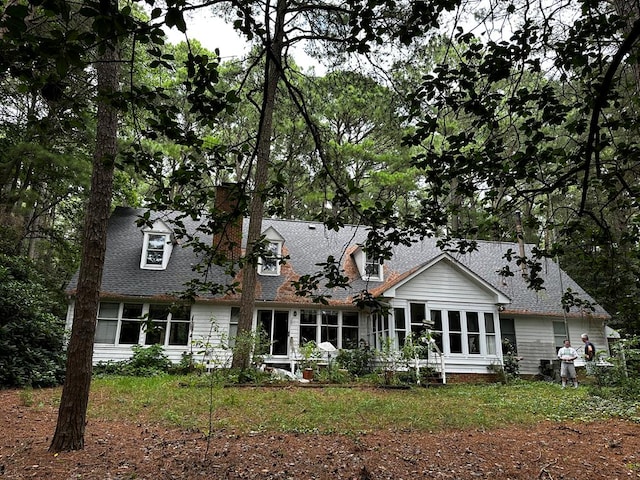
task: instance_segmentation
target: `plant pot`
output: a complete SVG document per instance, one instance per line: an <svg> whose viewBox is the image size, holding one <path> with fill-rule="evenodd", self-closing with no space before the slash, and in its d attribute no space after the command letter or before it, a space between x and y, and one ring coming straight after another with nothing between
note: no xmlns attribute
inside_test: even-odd
<svg viewBox="0 0 640 480"><path fill-rule="evenodd" d="M314 372L312 368L305 368L302 373L303 373L303 379L308 380L313 380Z"/></svg>

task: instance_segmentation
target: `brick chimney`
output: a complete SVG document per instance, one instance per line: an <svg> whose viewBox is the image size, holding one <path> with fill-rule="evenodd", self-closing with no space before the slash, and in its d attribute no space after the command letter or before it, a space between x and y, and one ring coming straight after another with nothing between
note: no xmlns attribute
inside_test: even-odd
<svg viewBox="0 0 640 480"><path fill-rule="evenodd" d="M243 214L244 210L242 206L244 203L242 189L240 184L230 183L224 183L217 187L215 199L215 212L216 226L213 238L213 246L219 254L224 256L229 260L238 261L241 256L242 228L243 224Z"/></svg>

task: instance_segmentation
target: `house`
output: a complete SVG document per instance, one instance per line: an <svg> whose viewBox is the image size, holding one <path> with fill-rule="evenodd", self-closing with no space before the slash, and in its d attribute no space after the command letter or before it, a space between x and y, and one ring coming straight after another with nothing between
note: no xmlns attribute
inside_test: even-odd
<svg viewBox="0 0 640 480"><path fill-rule="evenodd" d="M409 334L422 332L428 319L449 382L488 379L489 367L503 361L502 340L507 339L518 351L521 375L538 375L540 364L551 361L567 336L580 352L580 335L586 332L599 349L606 349L605 327L610 315L596 304L595 310L573 307L567 313L561 305L562 292L568 289L584 300L594 302L554 261L545 260L541 273L546 288L538 292L529 289L514 259L510 265L516 275L505 277L497 273L506 265L505 253L519 250L517 243L479 241L477 251L460 255L440 250L433 239L423 239L409 246L394 246L393 259L382 262L368 257L362 246L367 233L364 227L348 226L336 232L319 223L264 218L262 228L273 256L263 259L259 266L253 327L262 326L270 340L264 360L268 364L289 369L295 368L301 345L308 340L331 343L338 350L361 344L380 349L386 340L397 350ZM110 218L93 362L130 359L132 345L161 343L171 360L178 363L184 353L193 353L196 359L206 350L208 361L229 362L229 344L237 333L240 293L205 294L178 308L168 308L187 281L197 276L192 267L200 262L196 252L176 239L167 212L152 214L153 227L139 227L136 222L145 210L117 207ZM332 288L326 305L314 303L310 298L297 296L291 282L316 272L330 254L337 258L350 281L350 289ZM390 306L386 314L356 308L353 297L365 290ZM208 271L208 279L227 284L237 279L229 278L221 269ZM70 297L67 324L72 325L76 278L67 287ZM184 227L194 232L199 221L186 218ZM246 218L242 230L239 224L231 234L238 236L248 227ZM150 329L144 319L154 320ZM217 241L203 236L203 242ZM284 264L277 260L286 257Z"/></svg>

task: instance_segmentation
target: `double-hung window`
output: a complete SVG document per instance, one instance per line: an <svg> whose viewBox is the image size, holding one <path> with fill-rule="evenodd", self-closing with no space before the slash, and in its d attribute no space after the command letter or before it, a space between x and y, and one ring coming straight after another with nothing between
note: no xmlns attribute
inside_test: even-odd
<svg viewBox="0 0 640 480"><path fill-rule="evenodd" d="M123 306L118 343L123 344L131 345L140 343L140 335L142 322L143 308L143 304L125 303Z"/></svg>
<svg viewBox="0 0 640 480"><path fill-rule="evenodd" d="M128 345L143 344L147 345L158 344L165 346L185 346L189 344L190 322L190 306L173 306L157 304L101 302L99 306L95 338L95 343L118 345Z"/></svg>
<svg viewBox="0 0 640 480"><path fill-rule="evenodd" d="M160 267L163 263L165 248L167 244L167 235L161 234L148 234L147 238L146 247L145 263L147 267L155 266Z"/></svg>
<svg viewBox="0 0 640 480"><path fill-rule="evenodd" d="M493 313L485 312L484 315L486 338L486 350L488 355L496 355L496 333Z"/></svg>
<svg viewBox="0 0 640 480"><path fill-rule="evenodd" d="M260 257L258 268L258 273L261 275L280 275L280 266L282 242L272 241L266 245L266 254Z"/></svg>
<svg viewBox="0 0 640 480"><path fill-rule="evenodd" d="M452 354L457 353L455 354L463 353L462 332L462 327L460 311L449 310L447 313L448 319L449 343L449 350Z"/></svg>
<svg viewBox="0 0 640 480"><path fill-rule="evenodd" d="M146 323L146 328L145 345L155 344L166 345L187 345L190 326L190 308L185 306L171 307L168 305L153 305L149 305L148 319Z"/></svg>
<svg viewBox="0 0 640 480"><path fill-rule="evenodd" d="M416 302L409 304L411 331L414 339L421 337L428 328L432 339L440 351L446 354L473 355L490 355L495 356L498 348L496 318L495 314L482 308L472 309L448 310L440 305L436 308L428 308L428 304ZM400 309L395 309L396 323L405 313ZM430 321L425 321L426 317Z"/></svg>
<svg viewBox="0 0 640 480"><path fill-rule="evenodd" d="M95 338L95 343L114 344L116 342L119 319L120 303L101 302L99 306Z"/></svg>
<svg viewBox="0 0 640 480"><path fill-rule="evenodd" d="M149 305L148 319L145 325L146 327L145 344L148 345L159 344L163 345L167 329L167 323L169 315L169 309L167 305Z"/></svg>
<svg viewBox="0 0 640 480"><path fill-rule="evenodd" d="M359 316L358 312L345 312L329 310L305 309L300 310L300 323L299 336L300 346L312 340L317 343L330 342L335 347L339 349L344 348L356 348L359 340Z"/></svg>
<svg viewBox="0 0 640 480"><path fill-rule="evenodd" d="M157 220L154 224L152 228L143 231L143 244L140 265L140 269L155 270L166 270L173 249L174 241L171 230L162 220Z"/></svg>
<svg viewBox="0 0 640 480"><path fill-rule="evenodd" d="M358 347L359 339L359 316L358 312L342 312L342 326L341 331L342 335L341 342L341 348L352 349Z"/></svg>
<svg viewBox="0 0 640 480"><path fill-rule="evenodd" d="M405 308L394 308L395 335L398 340L398 346L401 347L404 345L406 338L406 327Z"/></svg>
<svg viewBox="0 0 640 480"><path fill-rule="evenodd" d="M467 347L469 355L478 355L481 353L480 338L480 326L478 312L466 312L467 332Z"/></svg>
<svg viewBox="0 0 640 480"><path fill-rule="evenodd" d="M502 350L503 354L507 354L511 350L517 354L517 341L515 327L515 323L513 318L500 318L500 327L502 338ZM560 346L557 346L559 341L564 342L564 323L560 322L554 322L554 335L555 333L555 323L561 323L562 327L562 332L563 334L556 338L556 345L558 350L564 344L560 342Z"/></svg>
<svg viewBox="0 0 640 480"><path fill-rule="evenodd" d="M382 276L383 268L381 258L372 256L368 253L365 252L365 275L367 279L372 280L382 280Z"/></svg>
<svg viewBox="0 0 640 480"><path fill-rule="evenodd" d="M434 341L440 352L444 352L443 340L443 336L442 332L443 328L442 321L442 311L435 309L430 310L431 326L431 334Z"/></svg>
<svg viewBox="0 0 640 480"><path fill-rule="evenodd" d="M383 260L379 255L372 254L366 250L366 246L360 245L352 255L355 264L362 279L366 281L383 281L384 277Z"/></svg>
<svg viewBox="0 0 640 480"><path fill-rule="evenodd" d="M553 321L554 345L555 343L556 354L559 350L559 349L564 347L564 340L568 338L568 334L566 326L563 321Z"/></svg>

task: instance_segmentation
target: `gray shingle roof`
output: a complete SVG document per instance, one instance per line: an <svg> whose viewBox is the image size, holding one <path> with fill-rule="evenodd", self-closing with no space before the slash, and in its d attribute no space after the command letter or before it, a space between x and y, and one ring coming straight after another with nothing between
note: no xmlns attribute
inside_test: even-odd
<svg viewBox="0 0 640 480"><path fill-rule="evenodd" d="M109 222L107 248L102 285L102 295L112 297L160 297L183 290L184 283L196 276L191 267L200 261L191 248L175 247L166 271L146 270L139 268L143 244L143 234L136 221L146 210L117 207ZM318 263L325 262L329 254L338 259L348 272L356 272L351 254L357 244L363 243L366 238L365 227L346 226L338 232L326 229L323 224L303 221L263 219L263 231L271 226L285 239L283 250L290 258L278 277L259 276L257 299L287 303L304 300L291 294L290 280L319 271ZM538 292L528 289L521 275L504 278L497 273L507 262L503 256L509 249L518 252L517 244L510 242L494 242L478 241L478 251L465 254L450 254L456 261L470 269L487 283L507 295L513 302L505 308L507 312L553 315L562 315L561 298L563 291L569 288L582 299L595 302L587 293L551 260L544 261L541 275L544 279L545 290ZM393 258L384 264L386 285L381 282L367 282L352 274L351 290L338 289L331 292L332 300L338 302L350 302L352 295L365 289L380 291L385 290L390 280L424 265L442 254L434 239L424 239L410 246L394 246ZM225 284L233 280L216 267L209 272L209 279ZM200 222L185 218L185 225L188 231L194 232ZM77 276L73 277L68 288L69 294L75 291ZM595 315L607 317L607 313L597 305ZM512 271L518 272L514 259L509 265ZM156 214L151 218L163 218L172 214ZM201 240L211 243L211 237L202 235ZM575 307L570 314L580 314ZM244 230L248 227L245 219Z"/></svg>

